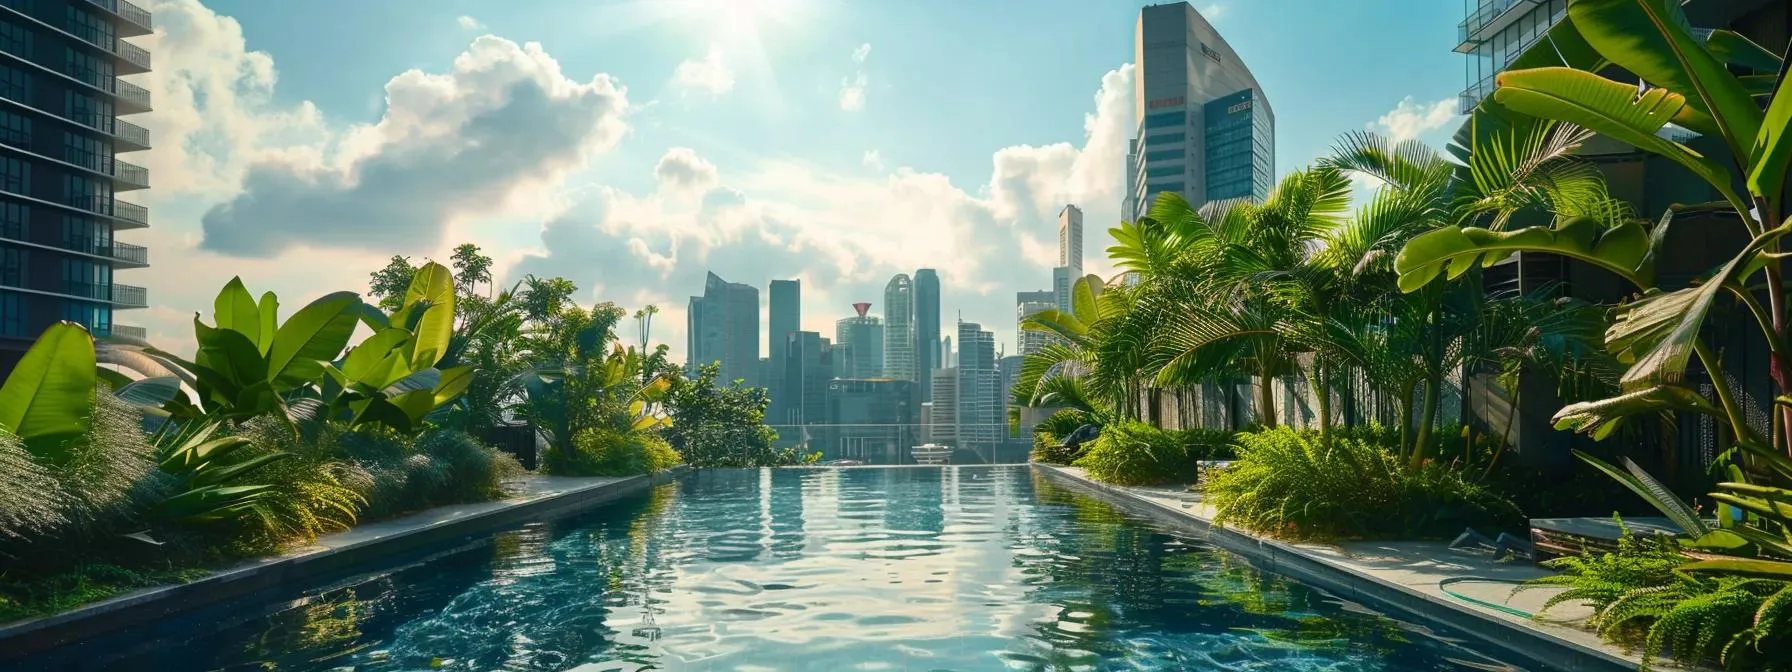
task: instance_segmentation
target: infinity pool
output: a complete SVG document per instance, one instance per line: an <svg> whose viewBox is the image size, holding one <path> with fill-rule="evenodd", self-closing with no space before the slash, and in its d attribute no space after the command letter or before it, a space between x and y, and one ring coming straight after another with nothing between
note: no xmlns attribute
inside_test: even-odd
<svg viewBox="0 0 1792 672"><path fill-rule="evenodd" d="M47 665L113 669L198 670L1066 670L1511 670L1437 637L1293 582L1253 570L1240 559L1038 478L1025 467L708 471L581 515L503 532L482 543L403 567L371 567L355 579L242 604L161 624L128 645L94 644L63 652Z"/></svg>

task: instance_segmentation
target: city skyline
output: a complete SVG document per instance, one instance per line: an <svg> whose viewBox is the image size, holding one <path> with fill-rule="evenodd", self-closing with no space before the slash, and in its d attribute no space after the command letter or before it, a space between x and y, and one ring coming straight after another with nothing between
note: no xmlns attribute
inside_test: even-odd
<svg viewBox="0 0 1792 672"><path fill-rule="evenodd" d="M473 241L494 257L494 283L505 288L528 274L565 276L579 285L579 302L661 307L653 338L688 356L686 301L709 272L758 288L763 311L770 279L801 280L804 304L841 310L804 309L800 328L826 334L854 300L877 301L890 274L936 267L943 287L940 314L981 321L1003 343L1015 343L1012 293L1043 287L1056 260L1053 219L1066 202L1084 208L1087 270L1105 274L1106 229L1118 221L1125 145L1132 131L1133 27L1141 4L1044 3L1027 15L1026 33L1081 35L1041 62L1008 64L1000 55L1022 41L954 39L950 53L935 55L900 37L916 26L965 37L1007 13L981 5L915 9L898 2L847 8L812 2L777 2L759 16L704 16L698 3L544 3L500 11L476 5L422 7L388 15L384 29L321 20L355 5L325 0L302 12L274 2L146 0L158 33L136 39L156 57L152 72L126 77L151 92L155 109L132 119L155 134L155 150L135 156L155 179L141 201L155 212L154 228L122 238L153 250L155 266L119 278L149 289L149 308L128 315L159 346L189 351L192 313L209 307L214 290L234 275L300 303L324 292L306 260L326 259L348 277L364 278L394 254L446 261L451 245ZM1294 166L1324 152L1340 131L1361 125L1440 142L1450 117L1433 109L1461 88L1462 64L1431 43L1454 39L1420 30L1415 44L1397 46L1424 70L1396 85L1369 81L1350 91L1303 73L1317 47L1272 38L1271 19L1295 15L1291 30L1349 30L1389 19L1423 25L1460 21L1459 8L1339 8L1318 2L1201 4L1195 5L1239 51L1281 111L1277 166ZM478 72L546 94L547 109L580 111L579 124L526 130L556 134L507 166L457 148L480 140L467 118L513 119L522 98L472 96ZM1328 61L1346 67L1382 59L1396 45L1352 45ZM937 91L971 114L919 114L919 91ZM1317 100L1346 122L1307 130ZM966 80L944 66L982 61L990 74ZM987 90L990 75L1019 82L1001 93ZM760 357L768 357L772 338L761 336Z"/></svg>

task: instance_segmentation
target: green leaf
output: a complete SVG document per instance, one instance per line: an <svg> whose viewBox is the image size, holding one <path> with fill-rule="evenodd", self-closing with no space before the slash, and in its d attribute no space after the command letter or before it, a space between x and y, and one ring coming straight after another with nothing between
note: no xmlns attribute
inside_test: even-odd
<svg viewBox="0 0 1792 672"><path fill-rule="evenodd" d="M199 347L195 355L195 363L201 368L210 369L229 381L231 389L241 389L257 383L266 381L268 377L266 362L261 356L256 345L250 338L238 331L206 326L195 314L194 325Z"/></svg>
<svg viewBox="0 0 1792 672"><path fill-rule="evenodd" d="M1620 388L1629 391L1661 384L1677 384L1683 381L1687 363L1706 318L1724 285L1737 281L1744 268L1748 268L1762 250L1792 230L1791 223L1756 237L1714 276L1697 287L1681 291L1691 293L1677 301L1678 309L1669 312L1660 302L1651 306L1647 310L1671 313L1672 328L1658 338L1651 336L1640 342L1654 341L1620 379ZM1615 323L1606 336L1609 344L1612 339L1612 332L1621 328ZM1640 309L1635 303L1623 321L1632 319L1631 314ZM1638 324L1656 320L1656 316L1651 315ZM1632 352L1640 351L1642 346L1632 346ZM1660 296L1666 297L1681 294L1675 292Z"/></svg>
<svg viewBox="0 0 1792 672"><path fill-rule="evenodd" d="M296 458L295 454L284 452L278 452L258 455L242 461L220 466L212 466L201 470L195 476L194 484L202 485L225 485L242 476L271 463Z"/></svg>
<svg viewBox="0 0 1792 672"><path fill-rule="evenodd" d="M403 329L388 328L378 331L349 350L340 367L341 373L347 377L347 382L362 382L370 385L376 366L383 366L383 362L391 355L402 350L410 340L412 335Z"/></svg>
<svg viewBox="0 0 1792 672"><path fill-rule="evenodd" d="M453 333L455 305L455 291L451 272L440 263L430 262L415 272L399 313L406 315L407 319L417 319L411 363L413 369L432 367L448 349ZM420 319L415 315L415 311L422 311Z"/></svg>
<svg viewBox="0 0 1792 672"><path fill-rule="evenodd" d="M458 366L440 371L440 381L432 392L435 406L440 406L450 402L462 395L473 381L476 372L473 366ZM670 385L670 381L662 377L649 384L643 391L643 396L647 397L649 389L657 391L656 397L663 395Z"/></svg>
<svg viewBox="0 0 1792 672"><path fill-rule="evenodd" d="M353 292L336 292L317 299L299 310L279 328L267 356L270 379L285 390L313 381L322 374L321 362L332 361L342 352L352 335L358 320L360 300Z"/></svg>
<svg viewBox="0 0 1792 672"><path fill-rule="evenodd" d="M1697 561L1679 567L1678 571L1693 573L1713 573L1764 578L1780 580L1792 580L1792 562L1783 562L1757 559L1727 558Z"/></svg>
<svg viewBox="0 0 1792 672"><path fill-rule="evenodd" d="M1590 434L1597 440L1603 440L1612 433L1624 418L1635 415L1668 411L1685 411L1702 413L1720 418L1725 417L1720 409L1713 405L1696 392L1684 387L1662 385L1601 400L1569 404L1558 411L1552 419L1556 429Z"/></svg>
<svg viewBox="0 0 1792 672"><path fill-rule="evenodd" d="M394 396L416 391L424 391L433 390L441 381L442 372L434 368L427 368L412 372L379 388L382 393L388 396Z"/></svg>
<svg viewBox="0 0 1792 672"><path fill-rule="evenodd" d="M1774 212L1779 212L1784 199L1784 188L1789 166L1792 162L1792 99L1792 78L1782 75L1774 95L1766 110L1765 118L1753 143L1747 182L1750 193L1766 200Z"/></svg>
<svg viewBox="0 0 1792 672"><path fill-rule="evenodd" d="M1663 496L1658 492L1660 486L1651 479L1647 484L1636 476L1642 471L1627 461L1627 467L1632 467L1630 472L1623 471L1588 454L1576 450L1572 453L1578 458L1603 472L1640 496L1677 525L1685 533L1695 538L1703 537L1711 530L1691 507L1670 492Z"/></svg>
<svg viewBox="0 0 1792 672"><path fill-rule="evenodd" d="M90 427L97 378L94 342L83 326L63 320L48 327L27 351L0 388L0 428L24 440L32 453L58 464L68 456L62 446L67 439L84 434Z"/></svg>
<svg viewBox="0 0 1792 672"><path fill-rule="evenodd" d="M272 345L278 326L278 299L272 291L263 293L257 309L261 325L257 345L260 352L265 357Z"/></svg>
<svg viewBox="0 0 1792 672"><path fill-rule="evenodd" d="M1653 261L1648 233L1639 222L1631 221L1609 229L1591 217L1576 217L1560 223L1555 228L1531 227L1509 232L1451 226L1439 228L1414 237L1405 245L1395 259L1399 290L1410 293L1424 286L1441 274L1453 280L1476 266L1478 261L1487 266L1512 252L1527 251L1547 252L1576 259L1605 268L1641 287L1653 285Z"/></svg>
<svg viewBox="0 0 1792 672"><path fill-rule="evenodd" d="M115 395L121 400L141 409L161 409L181 393L180 381L178 377L167 376L143 379L131 382L114 390Z"/></svg>
<svg viewBox="0 0 1792 672"><path fill-rule="evenodd" d="M1756 136L1762 121L1761 111L1736 77L1695 38L1677 0L1576 0L1568 4L1568 15L1586 41L1612 62L1646 82L1685 96L1689 105L1674 120L1682 126L1702 133L1722 136L1737 157L1749 156L1747 143Z"/></svg>
<svg viewBox="0 0 1792 672"><path fill-rule="evenodd" d="M259 309L256 302L239 277L234 277L220 292L214 301L214 321L218 329L232 330L246 337L249 342L259 346L263 321L259 315Z"/></svg>
<svg viewBox="0 0 1792 672"><path fill-rule="evenodd" d="M1097 275L1090 275L1076 279L1072 286L1071 293L1071 311L1078 321L1086 325L1093 325L1100 317L1099 301L1102 292L1105 288L1105 284Z"/></svg>
<svg viewBox="0 0 1792 672"><path fill-rule="evenodd" d="M1712 30L1705 40L1705 48L1715 57L1724 63L1742 66L1758 72L1775 73L1782 68L1782 59L1771 51L1742 35L1727 29Z"/></svg>
<svg viewBox="0 0 1792 672"><path fill-rule="evenodd" d="M1638 95L1637 87L1609 80L1592 73L1566 68L1540 68L1529 70L1505 72L1497 76L1498 85L1491 97L1500 105L1523 114L1572 123L1644 150L1661 155L1683 165L1718 189L1728 191L1731 177L1722 165L1683 145L1656 134L1688 106L1685 97L1668 89L1655 88Z"/></svg>
<svg viewBox="0 0 1792 672"><path fill-rule="evenodd" d="M392 321L377 305L364 303L359 307L359 314L361 321L371 329L376 332L392 327Z"/></svg>

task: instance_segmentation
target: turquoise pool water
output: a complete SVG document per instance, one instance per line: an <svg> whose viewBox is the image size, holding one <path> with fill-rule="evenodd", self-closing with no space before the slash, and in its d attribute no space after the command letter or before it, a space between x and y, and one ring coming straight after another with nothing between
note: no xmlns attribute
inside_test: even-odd
<svg viewBox="0 0 1792 672"><path fill-rule="evenodd" d="M1427 633L1290 581L1253 570L1240 559L1035 477L1026 467L709 471L585 514L498 533L487 542L401 567L373 568L351 580L251 602L162 624L130 645L96 644L57 664L110 669L203 670L1141 670L1424 670L1509 669Z"/></svg>

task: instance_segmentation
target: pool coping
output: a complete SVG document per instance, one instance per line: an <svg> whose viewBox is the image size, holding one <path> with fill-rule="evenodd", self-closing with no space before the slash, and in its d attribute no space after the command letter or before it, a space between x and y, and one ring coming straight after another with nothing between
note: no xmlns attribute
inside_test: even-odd
<svg viewBox="0 0 1792 672"><path fill-rule="evenodd" d="M1416 623L1440 626L1498 657L1529 667L1583 671L1636 670L1640 662L1615 652L1571 641L1525 623L1502 619L1466 605L1432 596L1367 572L1341 564L1288 543L1213 524L1208 518L1152 500L1128 488L1098 482L1072 469L1053 465L1030 463L1035 472L1096 495L1124 509L1202 534L1207 542L1241 556L1263 570L1290 577L1339 596ZM1665 660L1656 665L1664 669L1676 669Z"/></svg>
<svg viewBox="0 0 1792 672"><path fill-rule="evenodd" d="M629 477L578 479L592 481L549 492L528 492L501 500L434 508L394 518L367 523L282 554L253 558L187 583L140 589L55 614L0 624L0 661L17 660L164 617L287 584L312 580L353 567L383 555L396 554L459 538L488 533L529 520L563 515L625 496L690 473L686 467L663 472ZM376 526L395 528L384 534L366 529ZM332 536L349 540L331 545Z"/></svg>

